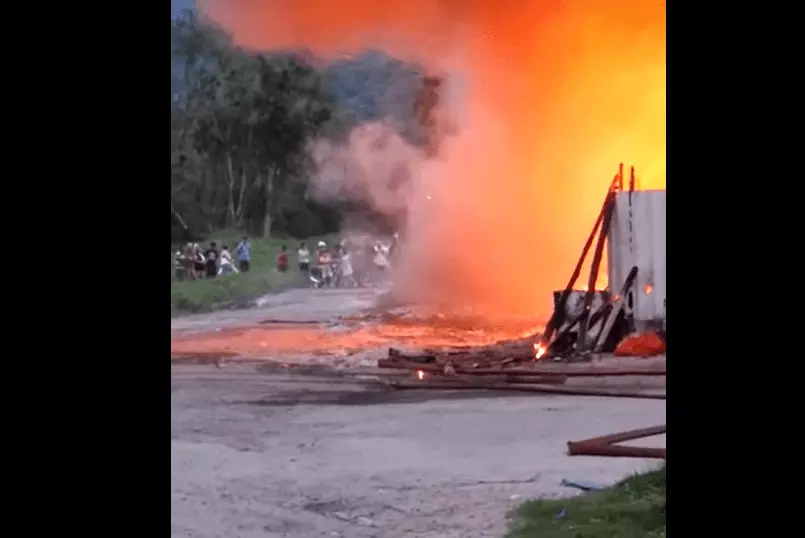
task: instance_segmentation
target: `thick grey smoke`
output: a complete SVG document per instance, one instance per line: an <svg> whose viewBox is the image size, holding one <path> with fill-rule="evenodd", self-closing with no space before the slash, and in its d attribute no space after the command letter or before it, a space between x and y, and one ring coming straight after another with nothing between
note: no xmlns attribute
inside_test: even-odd
<svg viewBox="0 0 805 538"><path fill-rule="evenodd" d="M443 203L447 193L447 182L463 178L449 178L440 155L427 153L422 146L413 144L399 133L404 131L398 120L387 118L380 121L362 124L352 129L344 141L317 140L310 148L317 170L313 180L312 194L317 200L351 200L360 202L399 225L398 231L403 242L393 268L394 290L400 299L418 301L432 301L428 286L421 285L423 273L428 271L429 263L438 258L440 248L429 231L440 225L440 214L448 209ZM439 101L433 112L435 136L445 144L464 127L468 119L466 115L465 88L461 77L455 75L446 79L439 91ZM366 231L359 221L352 220L344 223L343 234L348 237L366 237Z"/></svg>
<svg viewBox="0 0 805 538"><path fill-rule="evenodd" d="M320 200L349 200L362 202L381 214L391 217L407 210L413 202L414 193L417 189L414 184L420 180L419 171L424 164L421 152L411 145L387 122L375 122L361 125L352 129L345 142L337 143L326 140L316 142L310 149L318 171L313 180L313 195Z"/></svg>
<svg viewBox="0 0 805 538"><path fill-rule="evenodd" d="M344 142L316 141L310 149L318 171L313 178L313 194L319 200L357 200L402 225L399 229L402 245L392 270L394 297L400 301L427 304L445 311L455 311L457 304L470 305L479 280L471 271L457 271L457 267L479 266L478 252L459 239L470 229L498 219L487 203L479 205L474 178L479 174L498 173L504 178L505 163L489 161L490 170L468 169L469 156L488 149L500 154L500 148L508 144L494 115L481 106L475 105L470 116L469 83L466 71L457 69L458 61L453 61L448 64L454 66L446 76L442 70L443 83L439 88L431 129L440 141L439 150L434 154L398 134L404 130L391 118L354 127ZM366 231L359 222L349 221L343 230L345 236L366 237ZM476 237L480 243L488 238L480 235Z"/></svg>
<svg viewBox="0 0 805 538"><path fill-rule="evenodd" d="M376 212L390 217L402 213L415 213L418 207L430 200L438 189L438 182L445 179L438 174L440 155L426 155L422 147L414 144L400 134L407 130L400 118L387 117L379 121L365 123L353 128L343 142L320 140L311 145L311 153L318 172L313 179L313 195L320 200L355 200L365 202ZM439 91L439 102L433 111L435 136L442 140L460 131L467 121L466 85L460 76L453 75L447 78ZM401 97L400 106L411 107L411 96L392 91ZM416 126L415 139L422 139L422 126ZM412 122L414 113L410 112Z"/></svg>

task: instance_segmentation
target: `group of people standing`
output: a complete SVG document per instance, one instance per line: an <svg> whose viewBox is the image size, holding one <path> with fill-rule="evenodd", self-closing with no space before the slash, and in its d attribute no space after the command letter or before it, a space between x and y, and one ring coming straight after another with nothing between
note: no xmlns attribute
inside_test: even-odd
<svg viewBox="0 0 805 538"><path fill-rule="evenodd" d="M309 277L315 287L360 287L377 280L390 269L390 248L380 243L369 245L350 244L342 240L330 247L325 241L319 241L313 254L308 248L305 242L300 243L296 253L298 270ZM286 248L284 245L277 259L277 271L288 271L289 262Z"/></svg>
<svg viewBox="0 0 805 538"><path fill-rule="evenodd" d="M227 245L223 244L219 249L216 242L210 242L207 249L203 251L198 243L189 243L182 249L178 249L174 255L174 268L176 280L194 280L214 278L221 274L229 274L249 271L251 258L251 246L246 235L237 245L235 253L237 264L230 253Z"/></svg>
<svg viewBox="0 0 805 538"><path fill-rule="evenodd" d="M315 287L361 287L377 283L387 277L396 245L396 236L394 241L387 243L376 241L339 241L330 247L325 241L319 241L314 251L310 250L305 242L300 243L295 255L299 272L309 279ZM176 280L189 280L212 279L220 275L250 271L251 247L248 239L245 235L235 248L234 258L226 244L219 246L211 241L206 249L202 249L198 243L190 243L174 252L174 267ZM284 273L290 269L290 260L287 248L284 244L276 257L276 271Z"/></svg>

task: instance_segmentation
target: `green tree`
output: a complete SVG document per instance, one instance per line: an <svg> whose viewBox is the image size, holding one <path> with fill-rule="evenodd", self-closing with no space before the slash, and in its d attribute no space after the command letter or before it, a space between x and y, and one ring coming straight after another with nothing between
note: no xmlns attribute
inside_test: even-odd
<svg viewBox="0 0 805 538"><path fill-rule="evenodd" d="M277 214L291 212L306 203L305 194L311 165L306 153L306 145L313 137L337 134L344 123L333 96L328 92L320 72L301 56L293 54L256 54L234 47L226 35L188 13L172 23L172 55L174 59L171 120L172 214L187 225L199 225L207 229L230 226L245 228L262 235L270 235Z"/></svg>
<svg viewBox="0 0 805 538"><path fill-rule="evenodd" d="M221 227L236 227L261 235L284 233L292 235L314 235L334 231L340 210L355 211L357 207L347 201L327 207L308 199L308 181L315 171L307 150L309 141L320 137L338 139L360 122L386 119L415 144L423 137L411 107L422 78L421 69L378 52L371 51L330 63L320 62L305 52L260 54L237 48L226 33L187 11L171 22L171 211L172 235L205 235Z"/></svg>

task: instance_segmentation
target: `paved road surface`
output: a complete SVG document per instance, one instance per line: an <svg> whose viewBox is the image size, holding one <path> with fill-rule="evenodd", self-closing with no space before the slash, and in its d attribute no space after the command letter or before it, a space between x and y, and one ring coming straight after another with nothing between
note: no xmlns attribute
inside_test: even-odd
<svg viewBox="0 0 805 538"><path fill-rule="evenodd" d="M317 376L289 375L254 364L228 364L223 367L177 364L171 366L171 536L201 538L249 538L253 537L458 538L501 537L506 528L506 513L524 499L541 496L572 495L576 493L558 484L564 478L607 484L658 464L648 460L566 456L566 442L617 431L665 423L665 401L537 395L507 396L395 392L330 373ZM297 290L257 313L231 313L172 320L172 329L201 329L241 321L271 314L272 308L284 315L303 316L306 290ZM356 309L369 300L336 291L311 298L313 315L328 316L346 309ZM660 437L643 444L665 446Z"/></svg>
<svg viewBox="0 0 805 538"><path fill-rule="evenodd" d="M406 393L389 394L339 379L261 373L251 366L226 366L223 370L198 366L172 367L171 467L172 535L199 538L293 537L462 538L500 537L505 529L507 512L523 499L548 495L567 495L576 493L558 484L564 478L608 484L656 463L644 460L565 456L566 441L664 423L664 401L529 395L510 397L447 398L416 401L423 396Z"/></svg>

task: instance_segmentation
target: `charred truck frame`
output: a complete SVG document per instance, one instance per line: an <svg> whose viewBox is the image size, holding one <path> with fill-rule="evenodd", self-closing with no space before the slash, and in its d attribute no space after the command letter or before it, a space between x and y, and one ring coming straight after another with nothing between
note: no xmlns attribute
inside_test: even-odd
<svg viewBox="0 0 805 538"><path fill-rule="evenodd" d="M604 203L575 268L565 289L554 292L554 312L539 343L535 344L535 351L538 358L548 354L554 356L584 355L595 352L611 352L622 338L630 333L654 329L665 335L666 315L666 253L665 236L666 199L664 190L635 190L635 172L632 166L628 185L625 189L622 163L606 194ZM595 243L588 281L583 291L574 288L593 243ZM608 289L595 290L601 268L605 244L607 248Z"/></svg>
<svg viewBox="0 0 805 538"><path fill-rule="evenodd" d="M594 352L611 352L625 335L630 333L656 329L664 336L666 323L666 254L665 233L666 203L665 190L636 190L634 166L626 185L622 163L606 194L603 205L565 290L554 291L554 312L540 341L534 346L537 359L548 353L554 356L583 355ZM414 101L413 111L422 129L425 155L429 158L437 157L446 138L456 132L455 127L444 113L442 105L446 88L446 78L442 76L426 76ZM594 247L588 280L583 290L574 289L593 243ZM607 249L608 289L595 290L604 256L605 245Z"/></svg>

